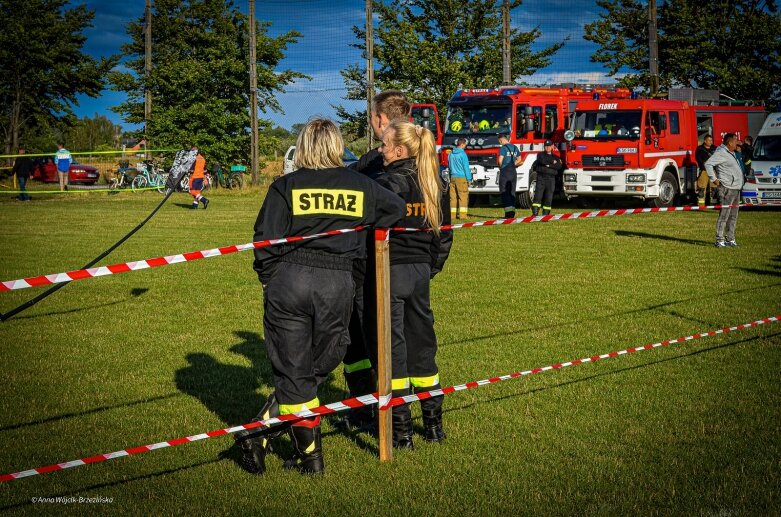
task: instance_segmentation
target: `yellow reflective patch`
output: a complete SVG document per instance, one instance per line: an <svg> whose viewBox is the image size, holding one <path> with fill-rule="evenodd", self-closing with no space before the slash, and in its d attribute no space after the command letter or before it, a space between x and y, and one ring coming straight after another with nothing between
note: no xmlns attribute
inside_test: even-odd
<svg viewBox="0 0 781 517"><path fill-rule="evenodd" d="M290 404L280 404L279 406L281 415L292 414L309 409L317 408L320 404L319 400L320 399L316 398L304 403Z"/></svg>
<svg viewBox="0 0 781 517"><path fill-rule="evenodd" d="M341 215L359 218L364 216L364 195L363 191L327 189L292 189L293 216L303 215L324 214Z"/></svg>
<svg viewBox="0 0 781 517"><path fill-rule="evenodd" d="M437 375L426 377L410 377L410 382L414 387L419 388L426 388L435 386L440 383L438 373Z"/></svg>
<svg viewBox="0 0 781 517"><path fill-rule="evenodd" d="M409 388L409 378L401 378L399 379L392 379L391 384L392 390L401 390Z"/></svg>

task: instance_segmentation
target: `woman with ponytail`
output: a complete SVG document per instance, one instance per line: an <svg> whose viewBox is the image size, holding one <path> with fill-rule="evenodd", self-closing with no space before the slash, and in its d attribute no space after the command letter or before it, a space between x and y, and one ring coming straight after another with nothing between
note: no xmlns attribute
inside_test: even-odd
<svg viewBox="0 0 781 517"><path fill-rule="evenodd" d="M452 241L452 231L441 231L439 226L450 223L449 205L440 174L434 137L430 130L398 118L391 122L383 134L381 149L385 173L376 179L380 184L398 194L406 204L406 216L401 224L405 227L430 228L428 232L393 232L390 237L392 346L392 385L394 397L408 395L413 388L417 392L441 388L435 358L437 348L433 315L430 305L430 280L441 270L448 255ZM440 443L445 437L442 424L442 395L421 401L425 440ZM413 448L411 415L408 403L392 408L393 444L396 448Z"/></svg>

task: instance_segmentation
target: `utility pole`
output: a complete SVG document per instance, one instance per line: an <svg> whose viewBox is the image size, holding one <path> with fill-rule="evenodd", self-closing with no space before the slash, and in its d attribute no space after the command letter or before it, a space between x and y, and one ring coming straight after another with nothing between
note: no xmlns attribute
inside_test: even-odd
<svg viewBox="0 0 781 517"><path fill-rule="evenodd" d="M658 54L657 14L656 0L649 0L649 12L648 16L649 38L649 51L650 83L650 92L652 97L658 93L659 87Z"/></svg>
<svg viewBox="0 0 781 517"><path fill-rule="evenodd" d="M509 0L503 0L502 9L502 22L503 26L502 41L502 52L503 74L503 85L511 85L511 63L510 40L510 11Z"/></svg>
<svg viewBox="0 0 781 517"><path fill-rule="evenodd" d="M256 28L255 5L254 0L249 0L249 62L251 113L251 165L252 183L257 185L259 180L258 173L258 127L257 82L256 59Z"/></svg>
<svg viewBox="0 0 781 517"><path fill-rule="evenodd" d="M145 150L145 159L148 160L152 157L149 152L150 145L149 134L149 128L151 116L152 104L152 93L150 87L152 64L152 33L151 0L146 0L145 11L145 68L144 66L145 76L144 130Z"/></svg>
<svg viewBox="0 0 781 517"><path fill-rule="evenodd" d="M373 58L373 19L372 4L373 0L366 0L365 4L366 14L366 48L367 70L367 132L368 140L367 151L374 147L373 132L371 124L371 111L374 94L374 81Z"/></svg>

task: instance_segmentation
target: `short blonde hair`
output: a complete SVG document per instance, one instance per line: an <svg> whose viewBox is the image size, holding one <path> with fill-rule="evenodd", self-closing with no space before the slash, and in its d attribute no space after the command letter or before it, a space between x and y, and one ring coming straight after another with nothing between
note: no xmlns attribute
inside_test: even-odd
<svg viewBox="0 0 781 517"><path fill-rule="evenodd" d="M343 167L344 143L340 131L333 121L323 118L315 118L310 120L298 135L294 163L295 168L323 169Z"/></svg>

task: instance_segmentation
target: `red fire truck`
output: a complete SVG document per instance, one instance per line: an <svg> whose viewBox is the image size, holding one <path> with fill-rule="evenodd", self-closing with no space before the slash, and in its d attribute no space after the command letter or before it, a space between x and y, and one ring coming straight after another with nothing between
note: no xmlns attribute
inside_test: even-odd
<svg viewBox="0 0 781 517"><path fill-rule="evenodd" d="M716 145L720 145L724 133L736 133L741 140L747 135L757 133L766 115L764 107L749 105L696 105L696 94L691 101L655 99L595 100L579 103L573 114L571 127L565 136L569 142L564 175L564 193L569 198L576 198L581 206L587 206L599 198L616 197L636 197L648 201L650 205L659 207L670 206L678 199L694 195L698 170L694 152L705 135L712 134ZM708 104L718 104L718 92L714 100L709 100ZM670 97L682 97L671 90Z"/></svg>
<svg viewBox="0 0 781 517"><path fill-rule="evenodd" d="M466 151L472 171L473 181L469 189L471 194L499 194L497 157L499 153L498 134L508 134L511 142L519 149L524 162L517 169L517 197L519 205L525 209L531 206L536 178L530 169L537 153L543 150L543 144L546 139L551 139L564 160L566 153L563 136L569 115L577 103L592 99L596 94L606 99L627 99L633 94L627 89L560 87L532 88L513 86L507 86L498 88L458 90L449 102L440 156L442 166L447 167L447 157L459 137L467 138Z"/></svg>

